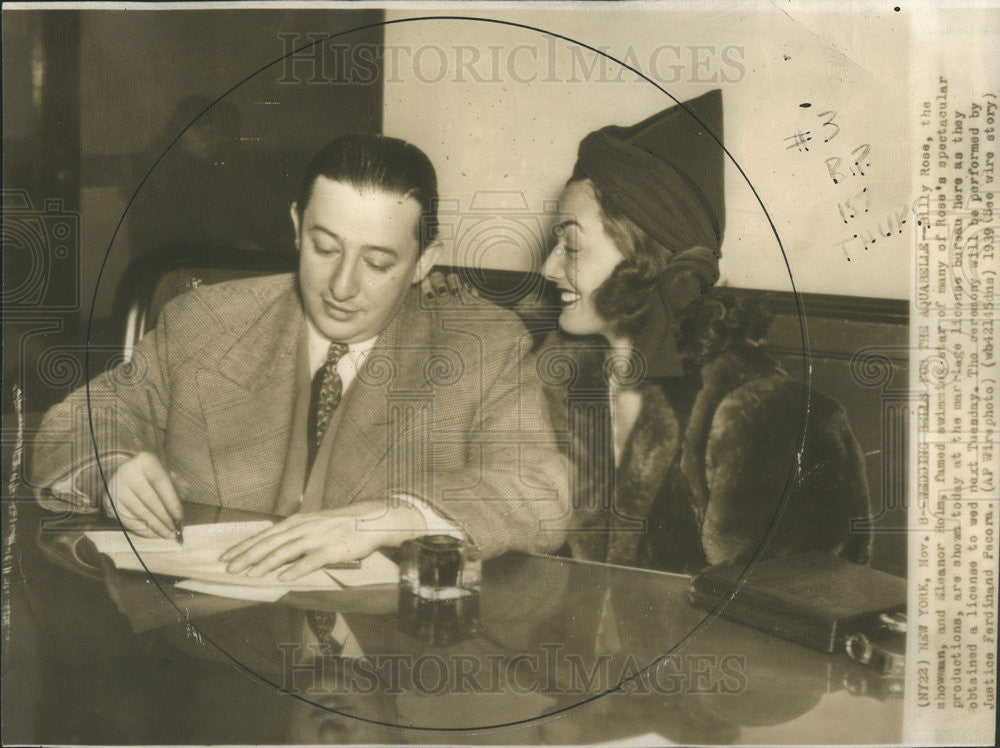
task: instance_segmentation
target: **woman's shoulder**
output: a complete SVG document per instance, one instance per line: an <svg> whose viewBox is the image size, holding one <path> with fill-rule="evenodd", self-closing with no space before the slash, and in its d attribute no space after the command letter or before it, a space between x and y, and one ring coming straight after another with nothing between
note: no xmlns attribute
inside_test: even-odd
<svg viewBox="0 0 1000 748"><path fill-rule="evenodd" d="M789 387L793 387L796 380L788 375L779 362L758 344L748 340L734 344L701 365L698 369L697 376L699 383L698 397L711 399L718 403L728 397L735 395L745 397L747 393L785 392Z"/></svg>
<svg viewBox="0 0 1000 748"><path fill-rule="evenodd" d="M768 433L775 438L779 432L800 432L804 423L808 423L812 431L831 429L838 431L848 426L846 412L838 400L807 384L802 379L788 375L778 362L761 348L733 351L714 360L702 369L703 395L705 389L715 388L713 400L716 404L711 421L711 430L714 436L721 437L724 432L736 430L755 434Z"/></svg>

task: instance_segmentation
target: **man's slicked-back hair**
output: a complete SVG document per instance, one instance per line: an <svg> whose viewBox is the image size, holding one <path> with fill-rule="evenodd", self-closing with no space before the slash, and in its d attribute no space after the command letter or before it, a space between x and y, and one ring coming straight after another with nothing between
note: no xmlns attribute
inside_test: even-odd
<svg viewBox="0 0 1000 748"><path fill-rule="evenodd" d="M416 200L421 208L420 225L416 227L419 253L438 237L437 209L438 197L436 173L428 157L417 147L400 139L374 134L352 134L339 137L328 144L313 157L307 167L301 184L297 206L298 214L302 216L310 199L315 182L320 177L349 184L359 189L372 188Z"/></svg>

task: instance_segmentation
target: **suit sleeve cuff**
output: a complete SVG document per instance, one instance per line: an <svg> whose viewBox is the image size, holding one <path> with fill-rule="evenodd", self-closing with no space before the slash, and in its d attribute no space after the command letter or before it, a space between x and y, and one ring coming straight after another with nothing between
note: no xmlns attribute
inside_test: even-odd
<svg viewBox="0 0 1000 748"><path fill-rule="evenodd" d="M99 458L93 457L56 479L48 486L40 488L37 492L37 499L44 508L54 511L62 511L69 510L82 513L95 513L101 510L103 497L106 493L106 484L122 464L134 456L130 453L117 451L108 453Z"/></svg>
<svg viewBox="0 0 1000 748"><path fill-rule="evenodd" d="M393 497L408 504L419 512L424 519L426 534L439 534L448 535L460 539L465 539L465 535L454 523L443 517L429 504L423 500L408 494L398 493Z"/></svg>

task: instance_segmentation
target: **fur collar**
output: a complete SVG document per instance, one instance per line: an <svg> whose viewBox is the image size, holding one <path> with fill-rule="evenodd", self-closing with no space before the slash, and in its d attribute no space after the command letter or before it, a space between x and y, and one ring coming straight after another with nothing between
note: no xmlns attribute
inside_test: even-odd
<svg viewBox="0 0 1000 748"><path fill-rule="evenodd" d="M680 380L674 378L652 379L640 384L643 406L622 454L619 467L614 469L608 389L603 376L603 351L594 346L573 345L562 338L560 353L573 357L573 382L545 388L553 424L558 433L568 435L570 463L573 471L574 521L568 540L575 557L632 565L640 555L651 509L668 478L685 484L673 487L690 498L697 527L688 528L689 522L678 522L678 532L699 531L708 501L705 453L715 412L722 400L735 389L754 379L783 373L778 363L749 342L732 347L706 364L694 375L698 380L688 414L686 408L675 407ZM691 544L696 538L678 538L678 542Z"/></svg>

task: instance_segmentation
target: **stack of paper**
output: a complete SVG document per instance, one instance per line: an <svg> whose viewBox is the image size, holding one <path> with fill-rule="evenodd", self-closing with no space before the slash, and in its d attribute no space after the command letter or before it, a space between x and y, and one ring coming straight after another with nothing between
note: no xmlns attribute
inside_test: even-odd
<svg viewBox="0 0 1000 748"><path fill-rule="evenodd" d="M94 531L85 533L100 552L109 556L117 569L141 571L184 579L176 587L216 595L263 601L274 601L290 591L338 590L345 586L395 583L399 579L396 565L380 553L371 554L356 569L330 569L318 570L289 582L279 580L278 576L286 566L259 577L248 577L245 572L236 574L226 571L226 564L218 558L233 545L269 527L273 523L260 521L185 526L183 545L172 539L143 538L120 531Z"/></svg>

